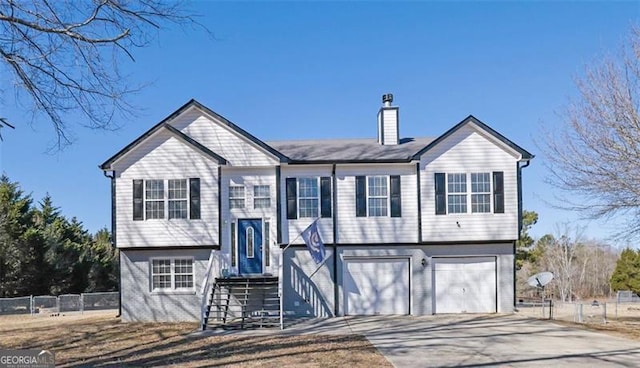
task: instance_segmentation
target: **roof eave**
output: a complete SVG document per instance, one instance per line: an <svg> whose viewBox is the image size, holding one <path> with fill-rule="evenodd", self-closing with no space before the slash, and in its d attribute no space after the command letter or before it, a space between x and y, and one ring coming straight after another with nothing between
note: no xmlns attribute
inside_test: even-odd
<svg viewBox="0 0 640 368"><path fill-rule="evenodd" d="M413 158L409 157L410 158L398 159L355 159L333 160L300 160L290 159L287 163L291 165L316 164L373 164L396 163L409 163L413 161Z"/></svg>
<svg viewBox="0 0 640 368"><path fill-rule="evenodd" d="M153 134L165 124L172 120L190 108L195 107L216 118L238 133L278 159L281 163L288 162L289 158L273 148L223 117L194 99L191 99L175 111L125 147L99 166L103 171L110 171L113 163L126 154L147 138Z"/></svg>
<svg viewBox="0 0 640 368"><path fill-rule="evenodd" d="M235 131L246 139L257 145L264 150L278 159L282 163L288 162L289 158L278 151L264 142L238 126L233 123L221 115L212 110L195 100L192 100L194 106L195 106L202 110L208 114L213 116L222 122L230 128Z"/></svg>
<svg viewBox="0 0 640 368"><path fill-rule="evenodd" d="M413 155L413 159L419 160L422 155L447 138L461 128L469 123L473 123L503 143L516 152L521 156L521 161L528 161L536 157L526 150L504 136L472 115L467 116L467 117L450 129Z"/></svg>
<svg viewBox="0 0 640 368"><path fill-rule="evenodd" d="M104 162L100 167L103 170L107 171L112 170L111 165L120 158L126 154L134 148L140 143L145 140L153 134L159 129L167 122L173 119L193 105L198 103L195 99L191 99L186 103L164 119L155 125L132 142L119 151L114 155Z"/></svg>

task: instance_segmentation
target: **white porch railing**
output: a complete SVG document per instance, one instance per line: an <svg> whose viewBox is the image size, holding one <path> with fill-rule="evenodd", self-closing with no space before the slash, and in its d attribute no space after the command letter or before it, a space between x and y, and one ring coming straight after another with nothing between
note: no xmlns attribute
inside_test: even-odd
<svg viewBox="0 0 640 368"><path fill-rule="evenodd" d="M206 324L205 320L206 316L206 310L208 306L207 300L209 292L210 287L211 273L214 261L215 251L211 250L207 268L204 279L203 278L200 294L201 292L201 326L202 330L206 330Z"/></svg>

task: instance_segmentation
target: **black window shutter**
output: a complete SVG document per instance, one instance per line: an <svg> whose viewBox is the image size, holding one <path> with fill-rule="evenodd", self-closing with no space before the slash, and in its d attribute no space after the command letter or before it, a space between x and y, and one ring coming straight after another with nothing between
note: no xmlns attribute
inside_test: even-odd
<svg viewBox="0 0 640 368"><path fill-rule="evenodd" d="M297 183L296 178L287 178L286 181L287 210L287 219L297 219Z"/></svg>
<svg viewBox="0 0 640 368"><path fill-rule="evenodd" d="M494 213L504 213L504 172L493 172L493 184L494 188L493 192L494 196Z"/></svg>
<svg viewBox="0 0 640 368"><path fill-rule="evenodd" d="M136 221L144 220L143 207L143 180L133 180L133 220Z"/></svg>
<svg viewBox="0 0 640 368"><path fill-rule="evenodd" d="M201 219L200 204L200 178L189 178L190 214L190 219Z"/></svg>
<svg viewBox="0 0 640 368"><path fill-rule="evenodd" d="M331 201L331 177L321 177L321 217L326 218L330 218L332 214Z"/></svg>
<svg viewBox="0 0 640 368"><path fill-rule="evenodd" d="M446 192L445 173L435 173L434 177L435 179L435 195L436 215L442 215L446 214Z"/></svg>
<svg viewBox="0 0 640 368"><path fill-rule="evenodd" d="M401 217L401 177L398 175L391 175L390 178L390 192L391 212L390 210L391 217Z"/></svg>
<svg viewBox="0 0 640 368"><path fill-rule="evenodd" d="M356 176L356 217L366 217L366 176Z"/></svg>

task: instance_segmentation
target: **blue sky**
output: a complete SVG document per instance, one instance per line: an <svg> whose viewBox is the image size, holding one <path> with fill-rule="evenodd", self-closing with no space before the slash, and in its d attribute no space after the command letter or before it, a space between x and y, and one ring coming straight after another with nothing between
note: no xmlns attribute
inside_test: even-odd
<svg viewBox="0 0 640 368"><path fill-rule="evenodd" d="M545 184L544 157L534 142L542 125L552 129L560 124L559 111L576 92L573 79L581 73L584 66L618 47L640 15L640 2L303 2L193 2L190 9L200 14L199 20L215 34L215 39L202 32L177 28L163 30L149 47L133 51L136 62L120 65L133 81L150 85L129 100L142 111L115 133L75 128L76 143L59 153L46 153L53 133L45 120L28 124L30 115L16 105L9 78L0 76L4 88L0 93L0 115L19 125L16 130L3 129L4 142L0 143L0 169L39 200L48 192L66 216L77 216L91 232L110 224L110 185L97 166L193 97L263 140L325 138L376 137L376 115L383 93L392 92L399 107L401 136L438 136L471 113L538 157L524 173L524 208L539 212L540 220L531 233L538 236L554 231L557 224L577 219L575 214L554 209L545 203L556 192ZM607 238L611 233L613 224L594 221L584 223L587 237Z"/></svg>

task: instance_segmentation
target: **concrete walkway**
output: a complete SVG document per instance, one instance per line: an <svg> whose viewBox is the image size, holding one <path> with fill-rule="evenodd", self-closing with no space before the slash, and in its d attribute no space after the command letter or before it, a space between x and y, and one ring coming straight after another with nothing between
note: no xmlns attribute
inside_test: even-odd
<svg viewBox="0 0 640 368"><path fill-rule="evenodd" d="M599 333L563 326L549 322L508 315L444 315L420 317L401 316L342 317L336 318L303 320L287 324L285 331L269 329L246 331L207 331L203 334L355 334L364 335L395 367L604 367L640 367L640 342Z"/></svg>

